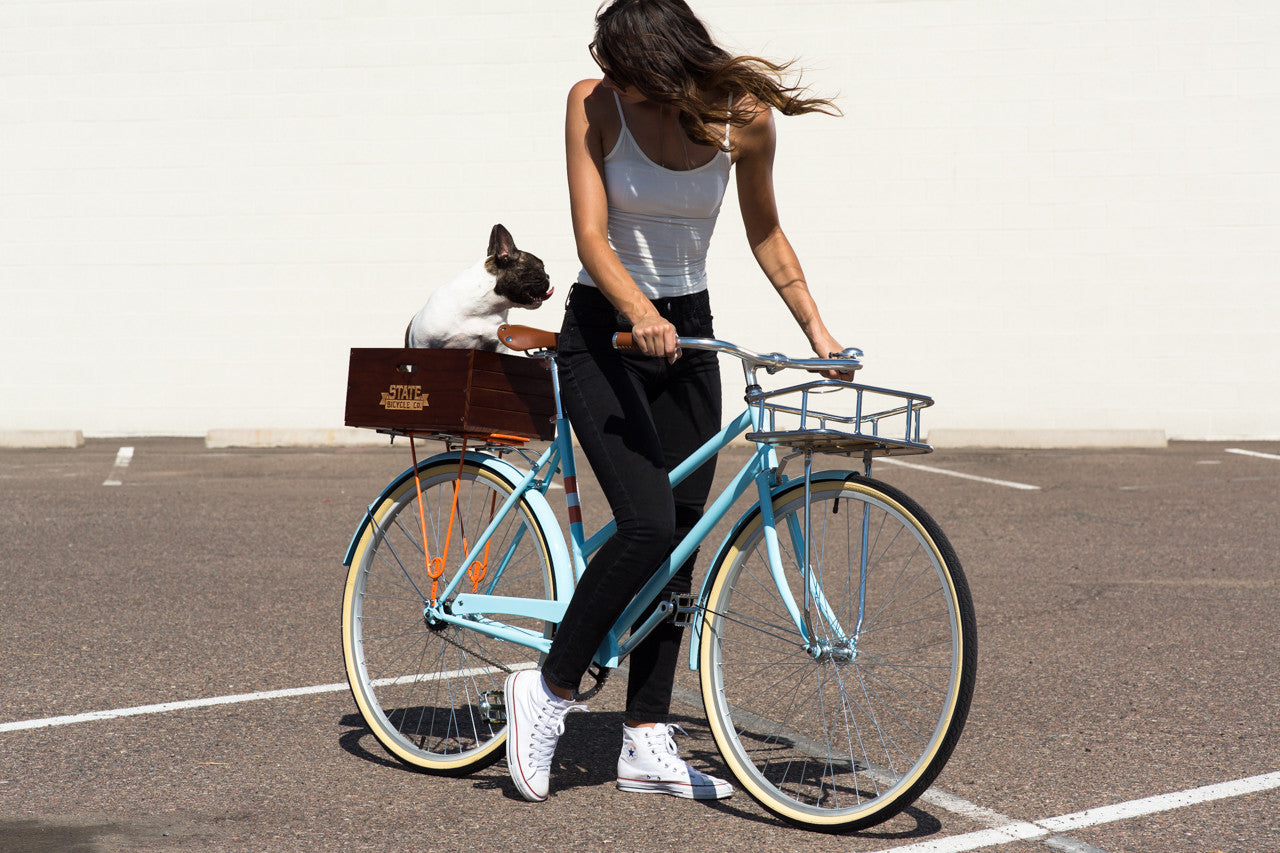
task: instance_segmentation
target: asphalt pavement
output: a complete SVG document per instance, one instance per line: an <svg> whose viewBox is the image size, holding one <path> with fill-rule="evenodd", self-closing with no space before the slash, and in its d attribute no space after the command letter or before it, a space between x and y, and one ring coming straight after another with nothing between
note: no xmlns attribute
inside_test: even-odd
<svg viewBox="0 0 1280 853"><path fill-rule="evenodd" d="M566 724L546 804L524 803L500 764L466 778L439 778L408 770L382 752L345 689L339 629L344 549L365 506L409 462L406 446L339 449L210 450L198 439L93 439L77 450L0 450L0 620L4 675L0 690L0 851L599 851L932 851L1268 853L1280 850L1280 443L1175 443L1164 449L1067 451L949 450L877 467L874 475L908 492L938 520L957 550L973 590L979 621L979 677L973 707L957 751L930 793L899 817L868 831L831 837L795 829L773 818L743 793L713 804L617 792L613 785L624 691L620 678ZM696 698L697 675L683 671L677 688L686 757L708 772L726 775ZM583 477L588 521L599 518L597 489ZM739 450L719 465L722 480Z"/></svg>

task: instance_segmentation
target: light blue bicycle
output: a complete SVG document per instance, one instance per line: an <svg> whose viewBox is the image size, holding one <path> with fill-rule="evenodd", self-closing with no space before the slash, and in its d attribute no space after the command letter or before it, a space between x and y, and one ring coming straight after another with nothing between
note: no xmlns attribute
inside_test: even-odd
<svg viewBox="0 0 1280 853"><path fill-rule="evenodd" d="M699 672L705 713L723 759L736 781L768 810L796 825L830 831L862 828L886 820L911 804L933 781L955 748L969 709L976 671L976 626L970 594L956 554L935 522L910 497L869 477L873 457L930 452L919 427L929 397L812 375L827 368L850 372L862 367L856 349L829 360L757 354L723 341L681 338L680 348L712 350L742 361L747 407L670 475L675 484L743 433L756 449L618 621L595 655L594 688L662 620L676 620L691 627L689 666ZM350 544L342 621L344 655L352 693L370 730L393 756L427 772L461 776L502 758L507 740L501 687L508 672L539 665L588 558L613 532L612 523L588 536L581 518L570 429L560 409L553 334L520 327L502 327L504 343L548 362L556 397L555 436L541 453L492 441L459 449L460 439L400 474L370 506ZM720 545L697 593L659 604L651 618L629 631L682 563L744 494L757 496ZM861 457L862 470L813 470L817 453ZM765 391L757 379L786 370L811 372L797 384ZM553 482L564 489L569 521L567 538L547 500ZM844 413L816 410L814 403L848 398Z"/></svg>

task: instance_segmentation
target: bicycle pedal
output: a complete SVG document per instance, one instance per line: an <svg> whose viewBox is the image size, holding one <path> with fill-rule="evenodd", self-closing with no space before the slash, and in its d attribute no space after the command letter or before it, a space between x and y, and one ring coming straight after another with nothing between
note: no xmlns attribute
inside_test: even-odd
<svg viewBox="0 0 1280 853"><path fill-rule="evenodd" d="M671 621L673 625L681 627L688 627L692 625L696 615L700 609L698 602L698 597L691 593L677 593L670 596L670 601L673 606Z"/></svg>
<svg viewBox="0 0 1280 853"><path fill-rule="evenodd" d="M479 707L482 719L490 723L505 724L507 720L504 690L492 690L479 694Z"/></svg>

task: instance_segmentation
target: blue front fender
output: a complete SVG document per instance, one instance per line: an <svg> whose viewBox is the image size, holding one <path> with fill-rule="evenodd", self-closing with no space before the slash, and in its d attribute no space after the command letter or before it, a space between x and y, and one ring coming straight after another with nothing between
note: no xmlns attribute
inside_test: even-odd
<svg viewBox="0 0 1280 853"><path fill-rule="evenodd" d="M697 600L699 605L695 612L690 626L692 631L689 649L689 668L694 671L698 669L701 636L705 607L711 586L717 574L716 570L725 558L731 545L760 512L760 506L758 501L743 513L719 547L704 579ZM811 474L811 483L831 481L843 481L860 475L853 471L828 470ZM803 488L803 480L799 478L790 478L779 483L771 489L770 500L775 501L786 491L797 488Z"/></svg>

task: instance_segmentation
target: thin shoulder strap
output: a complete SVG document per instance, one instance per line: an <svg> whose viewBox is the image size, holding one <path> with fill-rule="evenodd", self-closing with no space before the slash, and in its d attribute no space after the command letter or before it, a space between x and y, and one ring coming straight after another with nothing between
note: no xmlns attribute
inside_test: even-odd
<svg viewBox="0 0 1280 853"><path fill-rule="evenodd" d="M724 140L726 147L730 145L730 130L732 126L732 122L727 120L726 125L725 137ZM728 95L728 108L730 112L730 115L732 115L733 100L732 95Z"/></svg>
<svg viewBox="0 0 1280 853"><path fill-rule="evenodd" d="M622 125L625 129L626 125L626 121L619 96L617 90L611 89Z"/></svg>

